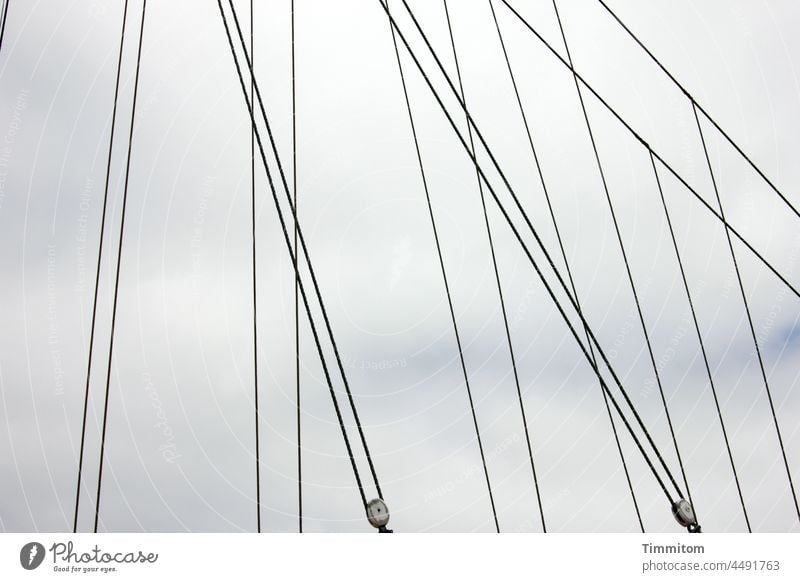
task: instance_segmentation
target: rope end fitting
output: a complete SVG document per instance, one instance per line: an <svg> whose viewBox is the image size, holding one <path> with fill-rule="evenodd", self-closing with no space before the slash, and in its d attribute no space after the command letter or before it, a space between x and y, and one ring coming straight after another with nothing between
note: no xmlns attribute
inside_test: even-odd
<svg viewBox="0 0 800 582"><path fill-rule="evenodd" d="M379 533L392 533L394 532L386 527L390 518L388 507L384 501L379 498L375 498L367 503L366 510L368 522L377 529Z"/></svg>
<svg viewBox="0 0 800 582"><path fill-rule="evenodd" d="M673 516L680 525L687 528L689 533L701 533L701 527L697 522L695 513L691 504L687 501L683 499L679 499L673 503L671 508Z"/></svg>

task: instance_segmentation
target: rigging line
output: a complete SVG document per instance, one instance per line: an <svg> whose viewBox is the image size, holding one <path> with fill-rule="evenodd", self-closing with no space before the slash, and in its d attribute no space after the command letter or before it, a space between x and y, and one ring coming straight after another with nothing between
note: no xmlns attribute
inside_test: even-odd
<svg viewBox="0 0 800 582"><path fill-rule="evenodd" d="M496 509L484 451L465 362L447 276L430 196L429 189L423 163L417 134L398 46L394 29L390 23L390 28L406 105L422 182L431 221L435 244L447 299L450 316L453 328L473 422L493 516L496 532L500 532Z"/></svg>
<svg viewBox="0 0 800 582"><path fill-rule="evenodd" d="M613 18L650 58L667 76L679 90L684 93L689 100L694 103L697 108L705 117L735 149L782 200L791 209L794 214L800 218L800 212L755 163L715 120L710 115L703 107L699 105L693 96L689 92L662 63L643 43L631 30L603 0L597 0Z"/></svg>
<svg viewBox="0 0 800 582"><path fill-rule="evenodd" d="M477 183L481 201L484 219L491 255L507 343L511 360L514 379L529 457L543 533L547 531L538 479L534 461L534 457L520 385L519 376L511 336L505 301L500 278L492 232L488 215L482 181L476 169ZM446 17L459 88L462 100L466 103L465 93L447 1L443 0L443 4ZM467 122L467 128L471 153L475 152L474 140L471 128Z"/></svg>
<svg viewBox="0 0 800 582"><path fill-rule="evenodd" d="M143 39L147 0L143 0L140 30L139 34L131 113L130 131L129 132L121 217L113 300L107 369L99 465L94 525L94 532L97 533L99 521L102 481L108 414L110 386L113 357L113 351L118 300L122 253L124 238L124 230L129 184L132 148L135 125L135 115L138 95Z"/></svg>
<svg viewBox="0 0 800 582"><path fill-rule="evenodd" d="M606 198L609 208L631 290L658 388L668 426L686 491L691 505L696 513L684 466L660 376L648 330L645 322L641 305L625 248L604 170L601 161L593 129L590 122L580 85L574 73L573 77L582 112ZM568 61L574 72L574 66L556 0L552 1L562 39L566 50ZM680 495L681 491L677 482L673 479L673 485Z"/></svg>
<svg viewBox="0 0 800 582"><path fill-rule="evenodd" d="M653 169L672 242L690 309L702 356L712 393L718 417L735 482L745 521L749 532L752 532L733 456L716 389L695 310L683 263L679 249L657 169L655 159L650 151L648 151Z"/></svg>
<svg viewBox="0 0 800 582"><path fill-rule="evenodd" d="M81 429L81 436L76 489L75 508L73 526L73 533L77 533L77 528L83 465L90 381L94 343L100 276L108 197L112 156L116 122L125 32L128 10L128 0L124 3L116 77L111 122L102 210L96 272L93 299L92 316L91 320L83 411Z"/></svg>
<svg viewBox="0 0 800 582"><path fill-rule="evenodd" d="M672 500L670 495L627 421L608 387L597 366L593 365L586 349L547 280L520 235L484 172L478 165L482 177L503 215L540 278L554 303L587 360L614 404L629 431L668 498ZM403 0L405 6L449 86L455 96L487 153L493 165L499 174L542 252L555 275L561 288L566 292L571 304L575 307L575 302L551 257L521 204L505 174L464 104L459 98L456 90L441 62L407 3ZM669 474L670 471L621 382L584 317L582 313L578 312L580 318L625 400L635 417L664 470ZM477 164L477 159L469 150L468 146L421 64L393 18L389 16L406 48L414 60L416 65L471 160ZM386 12L386 8L381 1L382 6Z"/></svg>
<svg viewBox="0 0 800 582"><path fill-rule="evenodd" d="M253 313L253 342L254 364L254 398L255 420L255 450L256 472L256 497L257 533L261 532L260 458L259 425L258 374L258 347L257 324L257 299L256 234L256 199L255 176L255 121L251 125L250 139L251 151L251 199L252 255L252 291ZM250 0L250 52L254 61L254 21L253 0ZM250 96L252 101L253 95L253 79L251 75Z"/></svg>
<svg viewBox="0 0 800 582"><path fill-rule="evenodd" d="M313 337L323 370L334 408L363 505L366 512L367 500L353 452L347 433L322 347L302 280L299 276L299 272L295 272L295 276ZM267 177L272 197L281 226L287 250L293 265L297 264L283 213L281 210L273 177L268 165L260 132L256 125L255 130L256 140L261 158ZM225 15L221 0L217 0L220 12L239 81L252 124L255 125L255 115L253 105L249 98L242 71L234 46L228 21ZM295 224L302 243L302 233L299 224ZM258 86L255 82L256 96L258 96Z"/></svg>
<svg viewBox="0 0 800 582"><path fill-rule="evenodd" d="M403 0L404 5L448 85L468 119L494 167L497 171L514 202L556 278L561 289L566 293L570 303L577 313L602 359L611 374L615 384L619 389L664 470L669 474L672 482L671 472L652 438L623 385L582 313L578 311L576 303L547 249L488 144L464 104L460 99L454 85L408 4ZM528 249L483 171L481 175L512 230L516 235L523 249L537 272L565 322L587 360L591 364L588 353L573 325ZM421 73L469 156L477 164L476 158L469 151L468 146L434 87L393 18L393 24ZM608 387L596 364L593 369L607 391ZM617 408L617 404L609 390L609 395Z"/></svg>
<svg viewBox="0 0 800 582"><path fill-rule="evenodd" d="M576 305L576 309L580 311L581 307L574 280L552 204L530 128L518 88L494 6L493 0L489 0L488 4L490 8L516 99L533 157L553 225L561 256L565 265L567 277ZM621 461L640 529L644 534L644 528L638 504L621 444L617 431L616 424L605 392L601 387L601 391ZM591 359L597 365L597 360L585 326L584 330Z"/></svg>
<svg viewBox="0 0 800 582"><path fill-rule="evenodd" d="M726 236L739 287L758 360L761 374L764 384L783 460L787 475L798 520L800 520L800 508L786 454L782 436L779 425L769 383L765 369L761 352L754 326L735 251L728 230L726 229ZM718 187L708 150L707 145L697 111L693 102L693 110L714 190L720 212L724 217L724 212Z"/></svg>
<svg viewBox="0 0 800 582"><path fill-rule="evenodd" d="M298 529L301 534L303 530L302 495L302 467L300 377L299 334L299 315L298 282L295 278L295 362L296 384L296 411L298 486ZM293 201L295 209L297 209L297 190L296 105L295 33L295 1L291 0L291 58L292 80L292 147L293 169ZM297 274L298 224L296 212L294 219L294 270Z"/></svg>
<svg viewBox="0 0 800 582"><path fill-rule="evenodd" d="M0 23L0 52L2 48L5 31L10 0L5 0L2 13L2 23Z"/></svg>
<svg viewBox="0 0 800 582"><path fill-rule="evenodd" d="M339 372L343 382L345 390L370 470L373 481L379 497L383 499L381 488L353 397L326 309L323 301L321 292L302 231L298 228L298 236L303 255L308 266L316 297L320 307L327 333L331 341ZM255 87L256 97L269 139L272 152L277 164L283 189L286 194L286 198L295 221L297 220L296 210L292 202L292 198L270 123L269 123L257 80L255 80ZM245 59L251 75L253 74L251 63L244 40L236 11L233 4L233 0L229 0L230 6Z"/></svg>
<svg viewBox="0 0 800 582"><path fill-rule="evenodd" d="M484 182L511 230L538 276L581 351L607 393L623 422L669 502L673 504L673 498L637 436L610 390L598 367L592 361L576 330L530 251L487 177L458 128L431 81L399 27L390 14L383 0L379 0L380 5L389 16L391 22L424 80L470 159L477 167ZM463 109L490 158L516 203L562 288L566 290L566 286L544 245L531 223L506 177L482 135L461 101L460 103ZM669 469L665 463L625 390L583 315L579 312L580 317L599 353L648 440L663 468L669 473ZM423 38L445 76L450 87L457 96L455 89L423 32ZM413 14L406 6L419 31L422 31ZM574 298L568 297L574 307Z"/></svg>
<svg viewBox="0 0 800 582"><path fill-rule="evenodd" d="M690 185L672 166L651 147L648 143L570 64L554 49L552 45L509 4L507 0L501 0L506 7L511 11L524 26L529 29L555 57L568 69L574 74L580 82L627 130L637 140L646 148L651 149L655 158L718 220L723 223L730 232L741 242L796 296L800 299L800 292L779 272L731 225L708 203L704 199L695 188Z"/></svg>

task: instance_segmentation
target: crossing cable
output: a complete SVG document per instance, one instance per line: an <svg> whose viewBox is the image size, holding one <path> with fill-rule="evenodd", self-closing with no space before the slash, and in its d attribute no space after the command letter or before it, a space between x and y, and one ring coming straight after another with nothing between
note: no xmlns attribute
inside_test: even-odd
<svg viewBox="0 0 800 582"><path fill-rule="evenodd" d="M613 18L650 58L667 76L675 85L693 104L705 117L735 149L782 200L797 217L800 218L800 212L755 163L729 135L710 115L696 100L692 95L673 75L662 63L625 24L609 6L602 0L597 0Z"/></svg>
<svg viewBox="0 0 800 582"><path fill-rule="evenodd" d="M671 505L674 501L664 482L610 390L598 367L592 363L591 359L576 330L530 251L487 177L468 145L410 45L382 0L379 1L408 52L470 159L477 166L483 180L506 221L534 269L585 358L592 368L612 402L647 464ZM575 302L551 257L521 204L517 196L479 129L464 104L458 97L457 91L407 3L403 0L405 6L449 86L467 117L481 143L524 219L557 279L560 286L566 293L570 302L575 309ZM682 497L682 495L668 467L603 350L581 312L577 314L586 327L592 341L640 427L644 433L659 462Z"/></svg>
<svg viewBox="0 0 800 582"><path fill-rule="evenodd" d="M566 294L572 306L576 311L603 360L649 443L680 497L684 496L630 398L602 348L581 312L577 310L577 305L566 284L514 190L492 151L460 97L453 83L407 2L403 0L403 4L452 92L462 109L503 182L536 242L556 277L560 287ZM589 355L567 315L535 261L483 171L481 175L489 190L540 278L584 355L591 365ZM469 150L468 146L430 80L398 26L390 16L394 26L424 79L473 163L477 163L477 159ZM592 367L605 389L609 388L596 365ZM608 391L609 396L628 427L630 427L620 410L612 394ZM672 499L658 474L654 472L668 498ZM631 432L635 442L639 445L637 437ZM388 12L387 7L381 2L383 9ZM649 457L645 456L649 464Z"/></svg>
<svg viewBox="0 0 800 582"><path fill-rule="evenodd" d="M798 520L800 520L800 508L787 458L772 396L759 344L754 326L735 251L729 234L726 227L726 237L743 302L750 330L758 360L761 374L764 384L777 436L793 499ZM704 135L696 107L693 102L693 110L715 194L721 215L724 217L724 212L719 191Z"/></svg>
<svg viewBox="0 0 800 582"><path fill-rule="evenodd" d="M9 3L10 5L10 0L5 0L5 2L2 11L2 21L0 24L0 51L2 51L3 40L5 31L8 11Z"/></svg>
<svg viewBox="0 0 800 582"><path fill-rule="evenodd" d="M597 366L593 364L585 347L567 315L513 222L499 199L496 192L472 153L431 81L399 27L390 14L390 19L421 74L465 150L472 161L476 164L488 189L554 303L558 311L599 380L611 399L636 444L668 499L672 502L672 497L650 459L620 408ZM576 304L554 262L520 202L515 192L485 139L469 113L436 53L407 3L403 0L404 5L421 36L465 114L503 182L512 197L526 224L556 277L561 288L565 291L570 302L577 312ZM662 466L681 497L682 493L631 400L584 317L581 311L577 313L610 373ZM387 7L381 2L382 7L388 12Z"/></svg>
<svg viewBox="0 0 800 582"><path fill-rule="evenodd" d="M299 243L306 261L325 325L334 353L345 390L370 470L374 484L380 498L383 498L378 478L352 394L333 332L315 272L312 267L310 257L302 230L298 228ZM266 112L258 84L256 79L255 84L256 97L269 139L272 152L277 164L282 185L284 191L295 221L297 220L296 210L292 202L291 194L275 140ZM252 64L247 51L237 13L233 4L233 0L228 0L230 5L241 47L251 75L253 74Z"/></svg>
<svg viewBox="0 0 800 582"><path fill-rule="evenodd" d="M529 433L517 366L509 326L505 301L500 278L492 232L488 215L482 181L476 168L477 182L491 255L507 343L511 360L515 384L526 441L543 533L547 532L543 507L534 459L531 437ZM465 91L464 89L447 1L443 0L444 7L453 54L459 89L462 100L466 103ZM467 122L467 130L470 146L470 150L474 156L475 150L474 139L471 128Z"/></svg>
<svg viewBox="0 0 800 582"><path fill-rule="evenodd" d="M568 282L576 303L576 308L580 311L581 307L569 261L566 254L560 229L558 225L546 182L523 105L500 26L495 11L493 0L488 0L489 5L492 15L518 106L530 147L539 179L543 190L556 237L560 253L565 265ZM645 532L638 504L617 430L615 421L605 392L601 387L601 392L608 415L616 445L619 453L624 473L641 531ZM584 331L590 356L596 366L597 362L594 350L585 327ZM470 141L472 142L470 129Z"/></svg>
<svg viewBox="0 0 800 582"><path fill-rule="evenodd" d="M301 411L300 376L299 330L298 278L296 276L295 281L294 299L295 335L295 363L296 385L296 411L298 486L298 528L300 534L303 530L302 475ZM296 93L295 44L295 2L291 0L291 58L292 80L292 148L293 170L293 202L295 210L294 223L294 247L295 252L293 265L295 274L298 272L297 257L298 240L297 203L297 182Z"/></svg>
<svg viewBox="0 0 800 582"><path fill-rule="evenodd" d="M727 228L734 236L758 258L761 263L765 266L796 296L800 299L800 291L794 286L760 253L700 195L696 189L692 186L659 154L651 148L655 158L663 166L700 202L702 206ZM535 36L539 39L542 43L561 63L575 75L580 82L626 129L630 134L646 148L650 147L647 141L604 99L553 47L546 39L505 0L501 0L511 13Z"/></svg>
<svg viewBox="0 0 800 582"><path fill-rule="evenodd" d="M129 132L121 216L114 289L107 369L99 464L94 526L94 532L97 533L99 520L101 497L101 493L108 414L111 375L113 360L113 351L118 300L122 253L124 238L124 231L129 185L131 158L134 132L135 128L135 117L138 94L144 28L146 12L147 0L143 0L141 20L138 43L137 57L132 100L130 128Z"/></svg>
<svg viewBox="0 0 800 582"><path fill-rule="evenodd" d="M297 271L295 276L320 360L335 410L340 430L342 434L365 511L368 504L353 452L333 386L330 374L313 317L304 284ZM256 141L269 183L270 190L282 229L287 250L293 265L297 264L286 224L277 194L274 180L268 165L260 130L256 126ZM232 38L229 24L222 5L222 0L217 0L231 53L251 120L255 119L254 104L250 102L242 71ZM274 141L261 98L257 80L255 80L255 94L273 146L273 153L278 154L274 148ZM305 244L301 228L297 224L297 230L300 244L305 256L314 283L315 277ZM246 49L246 45L242 42L248 66L252 75L252 67ZM289 196L290 207L296 224L297 216ZM375 478L377 490L381 496L380 489ZM238 36L242 40L241 29ZM318 287L315 283L315 289L318 293ZM280 168L280 163L277 155L278 163ZM365 453L369 455L368 448ZM236 19L235 9L233 14Z"/></svg>
<svg viewBox="0 0 800 582"><path fill-rule="evenodd" d="M102 259L108 197L112 156L115 132L123 51L128 8L128 0L124 4L114 94L109 141L100 230L94 291L86 376L78 468L73 526L73 533L77 533L77 529L84 454L91 370L93 357L100 275Z"/></svg>
<svg viewBox="0 0 800 582"><path fill-rule="evenodd" d="M648 149L650 159L672 242L693 321L700 347L702 357L712 393L725 445L732 470L739 499L748 531L752 531L744 499L725 424L723 418L716 388L704 344L686 275L663 190L656 164L652 151Z"/></svg>
<svg viewBox="0 0 800 582"><path fill-rule="evenodd" d="M254 363L254 398L255 420L255 450L256 472L256 495L257 533L261 532L260 459L259 434L258 370L257 311L257 279L256 256L256 204L255 171L255 121L251 125L251 205L252 249L252 288L253 310L253 341ZM250 52L254 60L254 33L253 0L250 0ZM250 95L252 101L253 91L253 78L251 77Z"/></svg>
<svg viewBox="0 0 800 582"><path fill-rule="evenodd" d="M320 307L327 333L332 345L337 364L353 415L365 455L378 496L383 499L381 488L352 394L333 332L315 272L313 268L302 230L298 228L299 243L309 270L316 297ZM267 116L257 80L255 80L255 90L260 112L266 127L272 152L277 164L282 185L295 222L297 221L297 215L278 150L269 120ZM249 57L237 14L233 4L233 0L228 0L231 10L242 50L251 75L253 75L252 63Z"/></svg>
<svg viewBox="0 0 800 582"><path fill-rule="evenodd" d="M221 0L218 0L218 4L229 45L252 124L255 129L256 140L262 162L264 166L273 199L280 222L292 264L297 265L285 221L279 203L272 175L267 162L259 129L255 124L254 110L246 88L242 71L236 54L227 19L223 9ZM363 504L365 508L367 501L354 456L344 424L339 405L333 388L331 379L318 334L312 316L304 285L297 272L295 272L295 279L298 285L322 367L332 399L338 422L345 444Z"/></svg>
<svg viewBox="0 0 800 582"><path fill-rule="evenodd" d="M432 206L428 184L423 163L417 134L398 46L394 29L390 23L390 28L406 105L422 182L430 217L435 244L442 275L449 310L468 398L472 418L484 473L496 532L500 532L496 509L482 441L464 357L453 304L436 223Z"/></svg>
<svg viewBox="0 0 800 582"><path fill-rule="evenodd" d="M599 153L594 133L588 114L579 82L574 72L574 66L556 0L552 0L552 2L569 63L573 71L573 77L583 116L592 147L603 188L609 208L631 290L644 337L649 357L651 362L668 426L684 484L690 503L696 513L682 458L678 444L662 383L640 302L622 237L607 181Z"/></svg>

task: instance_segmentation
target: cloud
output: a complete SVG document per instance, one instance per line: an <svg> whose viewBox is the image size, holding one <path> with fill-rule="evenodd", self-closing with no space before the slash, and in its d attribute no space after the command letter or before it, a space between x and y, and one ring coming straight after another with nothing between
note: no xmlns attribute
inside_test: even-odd
<svg viewBox="0 0 800 582"><path fill-rule="evenodd" d="M251 531L255 529L255 483L250 228L250 126L215 5L186 2L148 4L121 271L101 511L102 529L114 531ZM395 531L493 531L489 500L385 14L376 3L314 2L297 8L297 192L301 222ZM94 281L121 7L98 10L96 2L12 4L0 62L0 169L0 314L0 412L5 422L0 447L0 528L6 531L58 531L71 529ZM487 204L547 524L550 531L637 531L638 525L598 382L487 192ZM571 77L498 4L497 10L584 312L676 477L678 463ZM539 531L539 513L474 170L406 55L403 60L501 530ZM648 156L594 100L586 100L698 515L706 531L739 531L745 528L710 388ZM791 7L774 5L774 20L746 5L713 2L701 6L619 7L622 17L788 194L800 179L794 160L798 128ZM772 419L722 228L674 179L660 173L751 520L757 531L798 530ZM257 168L259 383L262 511L265 530L295 531L297 524L294 286L290 264L263 171ZM715 201L690 107L589 0L561 7L577 68L711 204ZM468 104L558 267L564 269L551 221L486 2L450 6ZM318 358L301 309L301 387L304 526L307 531L369 531ZM791 468L799 462L796 327L800 302L735 242ZM112 168L90 395L80 529L90 529L93 513L136 35L128 32ZM704 124L726 212L738 229L793 282L800 253L795 221L746 165ZM255 39L257 73L291 185L292 133L288 5L262 7ZM647 531L678 531L662 493L618 418L615 419ZM412 2L447 67L453 68L444 14L436 3ZM327 339L323 345L369 497L376 495ZM549 3L517 2L557 47L562 45ZM133 2L128 22L138 23L139 3Z"/></svg>

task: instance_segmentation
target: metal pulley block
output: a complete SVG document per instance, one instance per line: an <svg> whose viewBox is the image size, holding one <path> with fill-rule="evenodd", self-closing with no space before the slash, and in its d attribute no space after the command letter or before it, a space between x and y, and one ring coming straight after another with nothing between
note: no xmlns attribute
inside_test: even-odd
<svg viewBox="0 0 800 582"><path fill-rule="evenodd" d="M369 523L379 531L379 533L392 533L392 530L387 529L387 525L389 521L390 515L388 508L385 502L381 498L376 498L368 502L366 509Z"/></svg>
<svg viewBox="0 0 800 582"><path fill-rule="evenodd" d="M697 522L695 513L691 504L687 501L683 499L679 499L672 504L672 513L678 523L682 526L687 528L690 533L700 533L701 529Z"/></svg>

